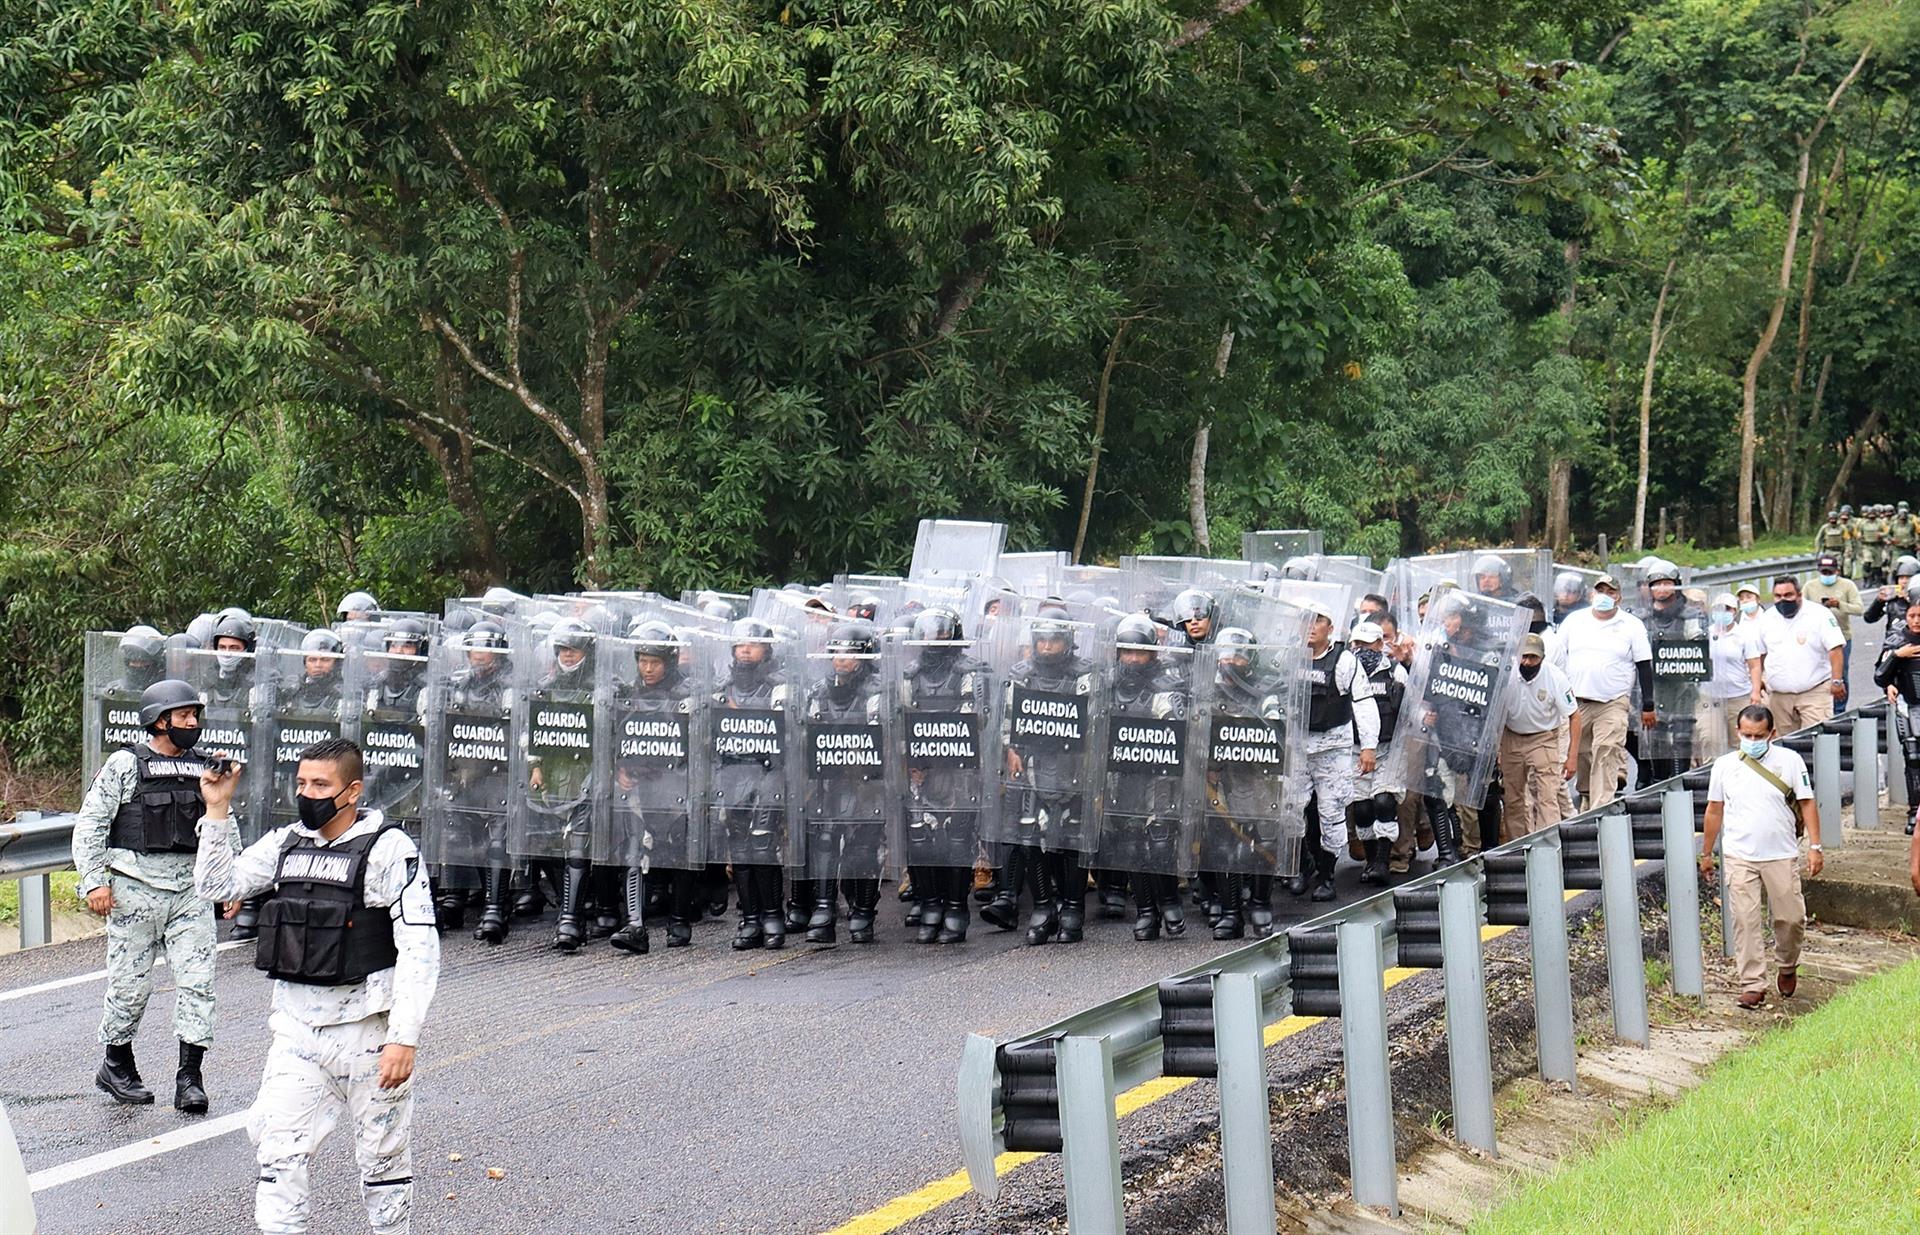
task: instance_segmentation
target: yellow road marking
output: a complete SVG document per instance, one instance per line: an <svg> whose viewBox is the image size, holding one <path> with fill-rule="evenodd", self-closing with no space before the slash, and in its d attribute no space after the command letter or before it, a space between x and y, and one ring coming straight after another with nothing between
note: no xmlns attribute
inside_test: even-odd
<svg viewBox="0 0 1920 1235"><path fill-rule="evenodd" d="M822 1233L826 1235L887 1235L902 1226L962 1197L970 1189L967 1173L963 1170L904 1194ZM1189 1086L1200 1078L1160 1077L1145 1082L1115 1097L1116 1117L1122 1118ZM1263 1042L1268 1047L1324 1021L1324 1017L1290 1015L1264 1029ZM1044 1155L1036 1152L1003 1152L994 1161L995 1176L1002 1176ZM1382 989L1390 989L1422 970L1398 967L1384 971ZM1502 925L1481 927L1482 941L1490 941L1518 928ZM1563 898L1568 901L1581 894L1580 890L1566 890Z"/></svg>

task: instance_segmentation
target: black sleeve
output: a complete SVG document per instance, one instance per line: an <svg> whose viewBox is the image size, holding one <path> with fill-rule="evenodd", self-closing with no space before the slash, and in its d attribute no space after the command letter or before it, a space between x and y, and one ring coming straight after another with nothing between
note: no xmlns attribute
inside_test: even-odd
<svg viewBox="0 0 1920 1235"><path fill-rule="evenodd" d="M1654 680L1653 663L1650 659L1636 662L1643 709L1650 709L1654 691Z"/></svg>
<svg viewBox="0 0 1920 1235"><path fill-rule="evenodd" d="M1894 685L1898 674L1898 661L1892 654L1897 645L1889 645L1882 648L1873 672L1873 683L1882 689Z"/></svg>
<svg viewBox="0 0 1920 1235"><path fill-rule="evenodd" d="M1878 595L1877 590L1873 599L1866 607L1862 615L1863 620L1869 624L1881 622L1885 612L1885 603Z"/></svg>

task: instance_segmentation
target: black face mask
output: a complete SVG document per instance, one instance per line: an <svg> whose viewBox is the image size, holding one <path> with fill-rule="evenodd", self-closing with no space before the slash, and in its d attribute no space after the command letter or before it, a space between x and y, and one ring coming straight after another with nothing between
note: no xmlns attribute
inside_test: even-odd
<svg viewBox="0 0 1920 1235"><path fill-rule="evenodd" d="M189 751L196 745L200 735L199 728L182 729L171 725L162 732L182 753Z"/></svg>
<svg viewBox="0 0 1920 1235"><path fill-rule="evenodd" d="M340 806L336 798L314 798L299 794L296 798L297 815L302 826L313 831L318 831L339 813Z"/></svg>
<svg viewBox="0 0 1920 1235"><path fill-rule="evenodd" d="M1522 679L1530 681L1537 677L1541 668L1541 664L1528 665L1522 662L1518 667Z"/></svg>
<svg viewBox="0 0 1920 1235"><path fill-rule="evenodd" d="M1796 616L1801 603L1798 599L1789 600L1781 599L1775 601L1775 609L1782 617L1790 619Z"/></svg>
<svg viewBox="0 0 1920 1235"><path fill-rule="evenodd" d="M1533 633L1540 633L1546 630L1549 624L1547 620L1544 616L1540 616L1533 619L1529 625L1529 631Z"/></svg>

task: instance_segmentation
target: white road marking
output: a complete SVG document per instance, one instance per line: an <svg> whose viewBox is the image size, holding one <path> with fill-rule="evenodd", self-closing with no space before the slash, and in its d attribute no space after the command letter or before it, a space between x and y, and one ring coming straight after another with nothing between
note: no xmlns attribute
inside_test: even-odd
<svg viewBox="0 0 1920 1235"><path fill-rule="evenodd" d="M220 1137L245 1127L250 1111L243 1110L161 1135L32 1173L29 1177L31 1192L38 1193L139 1161Z"/></svg>
<svg viewBox="0 0 1920 1235"><path fill-rule="evenodd" d="M87 973L20 988L0 992L0 1003L101 980L107 978L107 971L102 969ZM230 940L216 945L216 953L246 946L253 941ZM156 961L156 968L165 966L166 962L164 956Z"/></svg>

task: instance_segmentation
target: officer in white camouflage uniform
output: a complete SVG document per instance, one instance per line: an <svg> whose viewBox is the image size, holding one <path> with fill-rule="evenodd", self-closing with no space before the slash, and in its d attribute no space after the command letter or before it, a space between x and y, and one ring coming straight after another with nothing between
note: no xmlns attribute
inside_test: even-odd
<svg viewBox="0 0 1920 1235"><path fill-rule="evenodd" d="M72 846L79 890L92 911L107 918L107 988L99 1038L107 1052L95 1084L121 1103L142 1105L154 1102L135 1065L132 1044L152 990L151 970L163 950L176 987L172 1027L181 1047L174 1105L192 1114L208 1107L200 1063L214 1031L215 908L195 893L193 883L194 830L201 812L199 779L204 760L190 753L198 738L202 703L190 684L169 678L147 687L140 697L139 718L150 740L110 755L87 792L73 832ZM221 837L237 846L238 831L230 821Z"/></svg>
<svg viewBox="0 0 1920 1235"><path fill-rule="evenodd" d="M254 1220L262 1233L299 1233L309 1229L311 1156L345 1110L351 1122L365 1205L374 1235L402 1235L410 1230L412 1187L410 1140L415 1054L439 972L439 942L429 884L414 841L376 810L357 810L363 790L361 751L352 741L335 738L313 744L300 753L296 787L300 822L276 829L237 855L227 824L235 777L209 774L201 780L207 808L193 877L203 897L229 899L264 894L256 965L274 977L271 1047L249 1124L259 1166ZM354 915L360 907L387 912Z"/></svg>
<svg viewBox="0 0 1920 1235"><path fill-rule="evenodd" d="M1308 631L1306 676L1310 685L1309 722L1304 747L1312 788L1312 807L1318 820L1317 841L1311 829L1303 849L1300 870L1288 886L1296 897L1311 887L1313 901L1329 901L1335 897L1334 877L1337 855L1347 844L1347 808L1355 797L1355 773L1371 774L1375 770L1379 729L1374 685L1345 644L1332 641L1333 615L1327 607L1316 602L1304 606L1315 614ZM1363 842L1384 834L1389 841L1397 834L1397 821L1361 829Z"/></svg>

